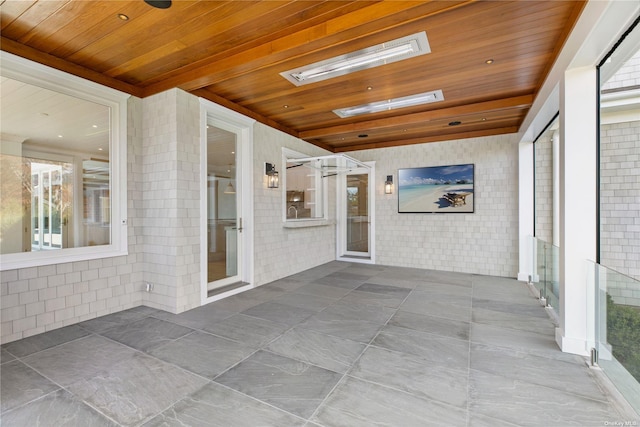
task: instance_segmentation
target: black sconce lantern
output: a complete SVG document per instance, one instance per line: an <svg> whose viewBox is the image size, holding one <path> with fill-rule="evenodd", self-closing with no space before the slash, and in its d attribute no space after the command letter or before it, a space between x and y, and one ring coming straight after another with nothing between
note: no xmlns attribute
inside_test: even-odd
<svg viewBox="0 0 640 427"><path fill-rule="evenodd" d="M270 163L265 163L265 174L267 177L267 187L270 188L278 188L279 186L279 177L278 173L275 169L274 165Z"/></svg>
<svg viewBox="0 0 640 427"><path fill-rule="evenodd" d="M385 182L385 194L392 194L393 192L393 177L392 175L388 175Z"/></svg>

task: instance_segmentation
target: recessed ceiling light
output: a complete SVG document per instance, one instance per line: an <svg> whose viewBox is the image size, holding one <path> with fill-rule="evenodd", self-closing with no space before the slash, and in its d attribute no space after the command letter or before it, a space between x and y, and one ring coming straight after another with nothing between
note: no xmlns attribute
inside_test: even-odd
<svg viewBox="0 0 640 427"><path fill-rule="evenodd" d="M117 15L120 20L124 21L128 21L129 19L130 18L126 15L122 13L120 13Z"/></svg>
<svg viewBox="0 0 640 427"><path fill-rule="evenodd" d="M98 151L103 151L103 148L98 148Z"/></svg>
<svg viewBox="0 0 640 427"><path fill-rule="evenodd" d="M285 78L297 86L325 80L354 72L379 66L430 53L430 48L425 31L390 41L332 58L280 73Z"/></svg>
<svg viewBox="0 0 640 427"><path fill-rule="evenodd" d="M334 113L343 118L372 113L407 107L442 101L444 100L443 94L441 90L437 90L435 91L427 92L408 96L365 104L333 110Z"/></svg>
<svg viewBox="0 0 640 427"><path fill-rule="evenodd" d="M285 105L287 104L283 105L283 108L287 109L288 107L289 109L289 105Z"/></svg>
<svg viewBox="0 0 640 427"><path fill-rule="evenodd" d="M58 138L63 138L63 135L58 135Z"/></svg>
<svg viewBox="0 0 640 427"><path fill-rule="evenodd" d="M98 128L98 125L94 124L93 126L92 124L92 128Z"/></svg>
<svg viewBox="0 0 640 427"><path fill-rule="evenodd" d="M494 63L494 60L493 59L489 59L485 61L486 64L490 64Z"/></svg>
<svg viewBox="0 0 640 427"><path fill-rule="evenodd" d="M235 151L232 151L231 154L235 154Z"/></svg>
<svg viewBox="0 0 640 427"><path fill-rule="evenodd" d="M367 89L369 91L373 89L372 86L368 86Z"/></svg>

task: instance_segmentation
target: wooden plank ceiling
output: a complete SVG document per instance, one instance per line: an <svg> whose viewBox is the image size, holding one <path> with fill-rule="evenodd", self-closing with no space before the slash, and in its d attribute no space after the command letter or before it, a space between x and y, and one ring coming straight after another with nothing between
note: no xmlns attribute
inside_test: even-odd
<svg viewBox="0 0 640 427"><path fill-rule="evenodd" d="M483 1L461 0L433 1L206 1L175 0L169 9L157 9L140 0L125 1L47 0L4 0L0 6L1 49L144 98L175 87L209 99L311 143L336 152L510 133L517 131L562 46L584 6L583 1ZM429 54L297 87L278 73L422 31L426 33L431 50ZM331 110L440 89L445 95L442 102L341 119Z"/></svg>

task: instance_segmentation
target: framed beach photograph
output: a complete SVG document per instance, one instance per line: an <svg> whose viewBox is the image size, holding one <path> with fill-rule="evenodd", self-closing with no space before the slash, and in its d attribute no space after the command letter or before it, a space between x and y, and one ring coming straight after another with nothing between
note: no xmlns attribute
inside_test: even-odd
<svg viewBox="0 0 640 427"><path fill-rule="evenodd" d="M458 165L398 169L398 213L474 213L474 164L462 164Z"/></svg>

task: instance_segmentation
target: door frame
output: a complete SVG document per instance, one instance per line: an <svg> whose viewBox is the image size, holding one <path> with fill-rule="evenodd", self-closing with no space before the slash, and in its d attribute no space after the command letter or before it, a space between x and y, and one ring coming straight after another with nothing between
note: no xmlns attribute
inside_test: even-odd
<svg viewBox="0 0 640 427"><path fill-rule="evenodd" d="M199 98L200 104L200 251L200 271L201 305L206 304L246 290L251 288L254 280L253 209L253 130L254 120L212 102L203 98ZM208 298L207 257L207 141L207 126L209 122L217 127L236 134L237 141L236 184L236 192L241 197L238 201L242 210L237 212L237 216L242 219L242 232L238 234L238 246L242 248L238 272L238 280L246 284Z"/></svg>
<svg viewBox="0 0 640 427"><path fill-rule="evenodd" d="M336 202L336 215L337 219L336 234L336 260L358 263L375 264L375 197L376 193L375 178L375 162L361 162L368 166L355 169L345 173L341 173L337 179ZM369 258L361 258L348 255L346 249L347 217L345 195L347 188L347 174L369 174L368 189L369 236Z"/></svg>

